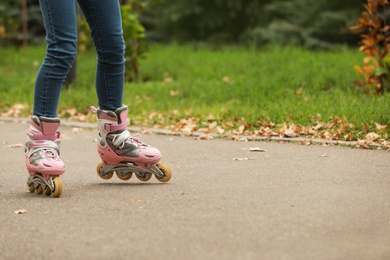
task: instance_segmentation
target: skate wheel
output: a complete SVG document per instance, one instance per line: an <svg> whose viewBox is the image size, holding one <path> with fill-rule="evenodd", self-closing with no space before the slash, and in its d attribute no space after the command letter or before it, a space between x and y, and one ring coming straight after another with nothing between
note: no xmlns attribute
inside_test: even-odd
<svg viewBox="0 0 390 260"><path fill-rule="evenodd" d="M45 191L44 189L44 193L48 196L50 196L52 192L49 186L46 186Z"/></svg>
<svg viewBox="0 0 390 260"><path fill-rule="evenodd" d="M159 164L155 165L165 174L165 176L161 178L156 175L157 180L161 182L168 182L171 178L171 172L172 174L171 170L168 165L164 164Z"/></svg>
<svg viewBox="0 0 390 260"><path fill-rule="evenodd" d="M128 172L122 173L118 171L117 170L116 174L118 178L124 181L125 181L129 180L132 176L132 172Z"/></svg>
<svg viewBox="0 0 390 260"><path fill-rule="evenodd" d="M29 191L30 193L34 193L35 192L35 188L34 183L31 183L29 186Z"/></svg>
<svg viewBox="0 0 390 260"><path fill-rule="evenodd" d="M136 176L140 181L144 181L145 182L150 180L152 176L152 174L150 173L144 173L144 174L143 176L136 174Z"/></svg>
<svg viewBox="0 0 390 260"><path fill-rule="evenodd" d="M39 184L37 187L36 191L38 194L42 194L43 192L43 187Z"/></svg>
<svg viewBox="0 0 390 260"><path fill-rule="evenodd" d="M62 184L62 180L58 177L54 177L53 180L54 185L54 189L53 196L57 198L60 197L60 196L62 192L63 185Z"/></svg>
<svg viewBox="0 0 390 260"><path fill-rule="evenodd" d="M108 172L107 174L103 175L102 174L100 170L101 170L102 166L104 166L104 164L105 163L101 162L97 165L97 173L99 177L105 180L107 180L111 179L114 173L112 172Z"/></svg>

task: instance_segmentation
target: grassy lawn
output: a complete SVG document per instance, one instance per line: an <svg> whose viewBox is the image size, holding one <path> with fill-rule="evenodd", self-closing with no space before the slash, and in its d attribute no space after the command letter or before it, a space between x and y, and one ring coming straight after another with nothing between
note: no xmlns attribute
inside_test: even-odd
<svg viewBox="0 0 390 260"><path fill-rule="evenodd" d="M193 130L206 128L211 131L219 125L219 130L232 130L239 133L251 133L269 135L280 134L288 129L300 134L336 140L352 140L363 139L371 132L376 132L381 140L388 140L389 130L379 125L390 125L390 93L378 97L365 95L364 91L355 89L354 81L359 79L353 68L354 64L361 64L363 57L357 50L346 49L332 52L315 52L293 47L286 48L272 47L256 51L237 47L227 47L219 49L197 48L176 45L166 46L151 46L147 59L141 61L141 71L144 83L126 83L125 88L124 104L128 105L132 124L139 125L164 127L175 129L191 125ZM26 104L21 116L29 116L32 106L33 86L36 74L45 51L43 46L17 50L0 48L0 94L0 111L5 113L16 103ZM89 106L97 104L94 86L95 55L92 51L78 54L78 74L77 85L63 90L59 108L60 113L65 117L73 116L75 112L62 112L72 107L79 113L87 115L87 120L94 120L88 113Z"/></svg>

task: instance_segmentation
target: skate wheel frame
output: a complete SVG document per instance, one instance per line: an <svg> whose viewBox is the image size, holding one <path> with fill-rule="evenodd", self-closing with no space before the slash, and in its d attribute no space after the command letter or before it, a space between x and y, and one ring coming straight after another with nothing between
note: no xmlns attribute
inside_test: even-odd
<svg viewBox="0 0 390 260"><path fill-rule="evenodd" d="M153 165L149 168L145 168L131 163L122 163L115 165L110 165L103 163L105 162L100 162L97 166L96 171L100 178L107 180L111 179L114 173L116 173L117 177L122 180L126 181L130 179L134 173L139 180L145 182L150 180L153 174L157 180L164 183L170 181L172 174L172 172L168 165L162 163Z"/></svg>
<svg viewBox="0 0 390 260"><path fill-rule="evenodd" d="M27 182L29 192L32 193L36 192L38 194L43 194L43 193L50 197L52 193L55 198L60 197L63 188L62 181L58 176L53 176L46 180L40 174L36 174L38 175L30 176Z"/></svg>

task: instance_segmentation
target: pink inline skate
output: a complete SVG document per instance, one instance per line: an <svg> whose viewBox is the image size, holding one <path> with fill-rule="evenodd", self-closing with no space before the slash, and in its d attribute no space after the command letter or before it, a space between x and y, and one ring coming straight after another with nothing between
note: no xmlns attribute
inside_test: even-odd
<svg viewBox="0 0 390 260"><path fill-rule="evenodd" d="M115 172L118 178L122 180L129 180L134 173L139 180L144 181L150 180L152 174L161 182L168 182L171 177L171 170L167 165L158 163L162 156L159 150L140 141L139 137L131 135L126 129L128 122L128 110L127 106L123 106L115 111L108 111L91 107L92 112L97 113L97 122L99 134L98 139L98 152L102 160L97 166L97 174L103 179L107 180L111 178Z"/></svg>
<svg viewBox="0 0 390 260"><path fill-rule="evenodd" d="M30 141L26 142L25 147L25 161L28 172L30 176L28 177L27 184L31 193L37 192L39 194L45 193L49 197L52 193L54 197L59 197L62 192L62 182L59 176L63 174L65 170L65 165L59 157L60 132L58 130L61 121L57 118L50 118L33 116L30 121L30 127L27 131Z"/></svg>

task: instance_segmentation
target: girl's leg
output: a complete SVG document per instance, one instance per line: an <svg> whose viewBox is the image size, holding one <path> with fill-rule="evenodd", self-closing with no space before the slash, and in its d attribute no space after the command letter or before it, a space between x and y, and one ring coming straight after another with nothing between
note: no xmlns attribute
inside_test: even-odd
<svg viewBox="0 0 390 260"><path fill-rule="evenodd" d="M96 89L98 100L98 104L101 109L114 111L122 106L125 66L125 60L124 56L125 50L122 27L122 23L119 0L77 0L82 10L91 29L91 33L97 54Z"/></svg>
<svg viewBox="0 0 390 260"><path fill-rule="evenodd" d="M65 169L65 163L59 158L60 146L60 133L58 129L61 121L57 118L57 109L62 85L73 63L76 54L77 42L76 4L74 0L39 0L46 32L47 48L46 55L38 73L35 85L33 114L27 134L30 140L25 145L25 163L30 175L27 182L30 192L36 192L40 194L44 192L47 195L53 194L56 198L60 196L62 191L62 181L57 177L64 173Z"/></svg>
<svg viewBox="0 0 390 260"><path fill-rule="evenodd" d="M77 50L77 31L76 8L76 4L74 0L40 0L40 5L46 32L47 50L46 55L38 73L35 85L34 100L34 106L33 115L49 117L56 117L59 98L61 89L64 81L74 61Z"/></svg>

